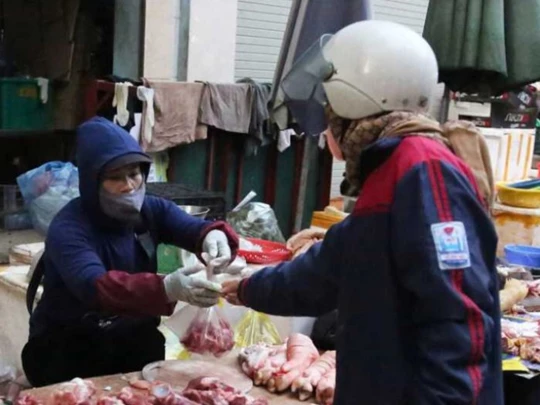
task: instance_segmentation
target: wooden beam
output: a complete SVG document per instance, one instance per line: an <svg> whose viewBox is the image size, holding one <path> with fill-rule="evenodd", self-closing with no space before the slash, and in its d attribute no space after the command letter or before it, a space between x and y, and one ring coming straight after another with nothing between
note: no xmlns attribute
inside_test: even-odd
<svg viewBox="0 0 540 405"><path fill-rule="evenodd" d="M298 211L298 204L300 196L302 166L304 159L304 153L305 147L307 140L305 135L304 137L299 139L300 140L293 141L296 145L295 149L294 170L294 175L293 186L291 192L292 196L291 203L291 207L292 207L290 220L289 227L292 231L294 233L299 231L299 229L295 229L296 216Z"/></svg>
<svg viewBox="0 0 540 405"><path fill-rule="evenodd" d="M242 198L243 178L244 167L245 159L245 140L241 138L240 142L241 142L237 159L237 170L235 190L235 200L233 203L234 206L240 202Z"/></svg>
<svg viewBox="0 0 540 405"><path fill-rule="evenodd" d="M270 144L272 145L268 146L269 150L266 165L265 181L264 192L264 202L271 206L275 206L276 192L276 186L278 151L275 144Z"/></svg>
<svg viewBox="0 0 540 405"><path fill-rule="evenodd" d="M213 133L213 128L212 130L209 126L208 130L207 147L207 158L206 173L206 177L205 188L208 190L213 190L214 178L215 153L215 147L216 139Z"/></svg>

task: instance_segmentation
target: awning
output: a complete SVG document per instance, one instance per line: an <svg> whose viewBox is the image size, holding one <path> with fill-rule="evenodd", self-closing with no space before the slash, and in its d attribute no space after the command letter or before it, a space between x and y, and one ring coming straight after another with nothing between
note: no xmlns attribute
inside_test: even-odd
<svg viewBox="0 0 540 405"><path fill-rule="evenodd" d="M503 92L540 79L540 0L430 0L424 31L424 36L434 49L439 65L439 80L445 83L450 90L471 93L481 93L485 95L496 95Z"/></svg>

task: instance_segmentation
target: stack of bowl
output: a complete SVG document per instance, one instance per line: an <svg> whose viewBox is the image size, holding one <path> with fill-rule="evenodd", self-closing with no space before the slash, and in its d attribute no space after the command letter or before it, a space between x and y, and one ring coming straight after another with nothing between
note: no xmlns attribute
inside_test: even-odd
<svg viewBox="0 0 540 405"><path fill-rule="evenodd" d="M504 248L504 255L509 263L533 268L540 267L540 178L516 183L497 183L497 201L494 206L495 223L499 237L499 248L498 252L501 256Z"/></svg>

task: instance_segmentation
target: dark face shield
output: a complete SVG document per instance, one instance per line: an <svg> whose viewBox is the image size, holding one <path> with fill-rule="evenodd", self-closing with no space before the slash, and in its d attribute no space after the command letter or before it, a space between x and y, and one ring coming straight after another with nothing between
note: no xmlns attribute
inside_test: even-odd
<svg viewBox="0 0 540 405"><path fill-rule="evenodd" d="M332 34L325 34L310 47L294 64L281 83L281 87L287 99L298 101L303 101L314 100L322 105L326 104L327 100L325 92L323 88L322 83L330 78L334 72L333 65L323 57L323 48L328 42L332 38Z"/></svg>

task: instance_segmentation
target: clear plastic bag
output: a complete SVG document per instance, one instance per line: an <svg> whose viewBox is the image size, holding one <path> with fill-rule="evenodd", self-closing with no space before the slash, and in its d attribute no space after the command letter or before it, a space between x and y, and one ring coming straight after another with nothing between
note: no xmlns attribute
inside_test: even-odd
<svg viewBox="0 0 540 405"><path fill-rule="evenodd" d="M209 308L200 308L191 322L186 332L181 340L181 342L188 352L203 355L212 355L216 357L220 357L231 351L234 346L234 333L230 324L221 311L219 305Z"/></svg>
<svg viewBox="0 0 540 405"><path fill-rule="evenodd" d="M0 354L0 398L7 398L14 381L15 381L17 373L15 367L7 364L1 361L1 352Z"/></svg>
<svg viewBox="0 0 540 405"><path fill-rule="evenodd" d="M42 234L46 234L49 226L55 215L71 200L79 196L79 185L78 170L73 164L66 162L54 161L45 164L21 175L17 178L17 182L32 220L33 227Z"/></svg>
<svg viewBox="0 0 540 405"><path fill-rule="evenodd" d="M282 339L276 327L268 315L257 312L253 310L249 309L239 322L235 329L235 342L237 347L242 348L248 347L257 344L264 343L270 345L278 345L282 344Z"/></svg>
<svg viewBox="0 0 540 405"><path fill-rule="evenodd" d="M275 214L273 210L268 204L257 202L253 202L247 204L237 211L231 212L227 215L227 220L234 229L240 236L260 239L283 243L285 243L285 239L281 231Z"/></svg>

